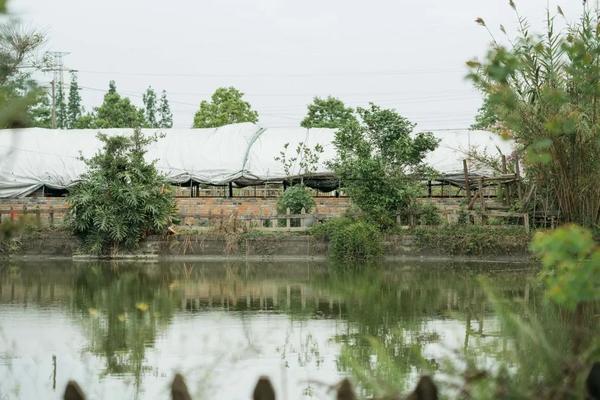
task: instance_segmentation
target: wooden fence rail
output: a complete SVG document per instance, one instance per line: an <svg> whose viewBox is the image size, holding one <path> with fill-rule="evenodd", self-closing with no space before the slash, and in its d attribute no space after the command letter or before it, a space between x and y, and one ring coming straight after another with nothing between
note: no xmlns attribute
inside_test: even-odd
<svg viewBox="0 0 600 400"><path fill-rule="evenodd" d="M432 379L428 376L423 376L420 379L414 391L405 398L407 400L438 400L438 390ZM276 400L276 394L269 378L264 376L259 378L252 395L252 400ZM171 385L171 400L193 400L182 375L176 374ZM354 388L348 379L344 379L338 384L333 387L336 391L336 400L358 400ZM69 381L66 387L63 398L65 400L85 400L86 396L76 381ZM389 400L400 399L400 397L389 398Z"/></svg>

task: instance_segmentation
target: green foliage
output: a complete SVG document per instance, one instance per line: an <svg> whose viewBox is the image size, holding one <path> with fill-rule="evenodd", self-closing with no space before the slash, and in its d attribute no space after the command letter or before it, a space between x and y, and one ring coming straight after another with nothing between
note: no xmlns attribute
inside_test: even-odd
<svg viewBox="0 0 600 400"><path fill-rule="evenodd" d="M67 122L66 127L70 129L74 128L77 122L81 117L83 113L82 101L80 91L76 73L72 73L71 80L69 88L69 92L67 108Z"/></svg>
<svg viewBox="0 0 600 400"><path fill-rule="evenodd" d="M149 163L144 160L145 148L156 138L145 138L138 128L131 137L98 135L104 146L100 152L90 159L85 160L89 170L81 177L81 182L72 189L69 198L70 209L69 224L74 233L81 237L86 248L93 253L98 254L115 251L121 246L128 248L134 247L148 234L164 232L168 226L172 224L176 214L176 207L171 190L164 177L159 174L153 163Z"/></svg>
<svg viewBox="0 0 600 400"><path fill-rule="evenodd" d="M156 93L153 88L149 86L143 96L144 109L145 115L145 127L151 128L155 128L158 126L157 115L157 98Z"/></svg>
<svg viewBox="0 0 600 400"><path fill-rule="evenodd" d="M167 92L163 89L159 103L158 110L158 128L172 128L173 124L173 115L171 111L167 96Z"/></svg>
<svg viewBox="0 0 600 400"><path fill-rule="evenodd" d="M598 13L585 8L582 18L563 31L556 31L553 17L548 12L547 31L542 35L533 34L526 20L518 15L519 31L517 37L510 40L510 49L494 43L484 62L472 61L467 64L473 70L469 76L486 97L485 114L495 118L494 128L504 135L513 139L525 153L525 161L528 175L537 186L539 195L543 198L548 198L553 206L559 209L564 220L590 227L600 224L600 193L597 189L597 184L600 180L600 104L597 100L600 96L600 30ZM479 18L479 23L485 27L485 22Z"/></svg>
<svg viewBox="0 0 600 400"><path fill-rule="evenodd" d="M57 128L62 129L66 129L68 126L68 118L67 109L66 98L62 84L59 83L58 85L56 97L56 122Z"/></svg>
<svg viewBox="0 0 600 400"><path fill-rule="evenodd" d="M31 77L31 69L25 70L21 67L25 65L35 68L42 67L44 62L37 57L37 51L45 40L45 36L38 31L28 31L14 21L9 21L0 23L0 128L21 128L38 124L37 118L44 120L44 104L46 93Z"/></svg>
<svg viewBox="0 0 600 400"><path fill-rule="evenodd" d="M531 245L532 251L541 259L543 267L541 277L547 288L547 297L553 302L573 310L578 304L600 300L600 248L593 238L591 232L575 225L569 225L550 232L537 232Z"/></svg>
<svg viewBox="0 0 600 400"><path fill-rule="evenodd" d="M194 128L209 128L218 127L230 124L249 122L255 123L258 119L258 113L252 109L250 104L243 100L243 93L233 87L227 88L218 88L211 97L211 101L202 101L199 109L195 115L193 125Z"/></svg>
<svg viewBox="0 0 600 400"><path fill-rule="evenodd" d="M301 126L307 128L339 128L351 122L355 122L356 120L353 109L345 106L345 104L340 100L329 95L326 99L315 97L312 103L308 105L308 111L306 116L301 123Z"/></svg>
<svg viewBox="0 0 600 400"><path fill-rule="evenodd" d="M438 208L433 204L427 203L419 206L418 212L419 214L419 220L421 225L442 225L442 218Z"/></svg>
<svg viewBox="0 0 600 400"><path fill-rule="evenodd" d="M79 119L76 125L79 128L95 129L116 128L135 128L144 126L145 122L144 111L132 104L129 98L121 97L117 91L115 81L109 82L109 90L105 95L102 105L94 110L94 112Z"/></svg>
<svg viewBox="0 0 600 400"><path fill-rule="evenodd" d="M315 204L313 197L303 185L296 185L287 189L279 199L278 198L277 207L278 213L285 214L288 209L290 210L291 214L300 214L303 208L308 213L314 208Z"/></svg>
<svg viewBox="0 0 600 400"><path fill-rule="evenodd" d="M412 135L415 125L394 111L371 104L368 109L358 108L357 112L362 120L349 123L337 131L334 144L337 150L337 158L331 165L336 174L340 178L342 187L370 221L384 228L393 226L396 214L412 206L418 193L418 176L428 171L423 162L425 155L436 148L438 142L431 133L420 133Z"/></svg>
<svg viewBox="0 0 600 400"><path fill-rule="evenodd" d="M299 170L299 173L303 175L309 175L317 172L320 156L324 151L323 147L319 144L316 144L312 149L303 142L299 142L295 150L295 154L291 156L288 156L287 151L289 147L289 143L286 143L278 156L273 160L281 162L284 172L287 177L291 176L293 172L293 168L297 165Z"/></svg>
<svg viewBox="0 0 600 400"><path fill-rule="evenodd" d="M530 237L522 227L502 226L462 225L441 225L434 228L422 227L417 227L413 230L419 248L438 254L449 255L481 256L498 255L506 256L526 253Z"/></svg>
<svg viewBox="0 0 600 400"><path fill-rule="evenodd" d="M311 234L317 237L326 238L329 242L329 252L333 260L341 262L349 262L354 263L367 261L375 259L379 257L383 254L383 239L380 231L377 226L365 221L358 221L347 218L336 218L315 226L311 230Z"/></svg>

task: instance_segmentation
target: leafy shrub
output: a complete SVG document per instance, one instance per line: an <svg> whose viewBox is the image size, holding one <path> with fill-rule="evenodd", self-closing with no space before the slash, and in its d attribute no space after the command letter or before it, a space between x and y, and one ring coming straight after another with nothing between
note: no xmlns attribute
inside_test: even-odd
<svg viewBox="0 0 600 400"><path fill-rule="evenodd" d="M439 209L433 204L428 203L420 206L419 209L419 220L421 225L442 225L442 218L440 214Z"/></svg>
<svg viewBox="0 0 600 400"><path fill-rule="evenodd" d="M301 185L296 185L287 189L279 199L277 205L277 209L280 214L285 214L288 208L292 214L300 214L303 208L304 208L306 212L310 212L315 205L314 199L305 187Z"/></svg>
<svg viewBox="0 0 600 400"><path fill-rule="evenodd" d="M418 227L413 230L419 248L429 250L439 254L452 255L506 255L526 253L528 244L531 236L521 227L466 225L443 225L436 228Z"/></svg>
<svg viewBox="0 0 600 400"><path fill-rule="evenodd" d="M159 174L153 163L144 161L145 147L157 138L145 138L138 128L131 137L121 136L110 136L99 134L98 138L104 143L103 149L90 159L84 160L89 170L81 177L81 181L72 189L68 199L70 207L68 223L75 234L81 237L85 248L95 254L99 254L117 250L120 245L130 249L135 246L145 237L150 234L163 232L175 219L176 207L170 187L163 176Z"/></svg>
<svg viewBox="0 0 600 400"><path fill-rule="evenodd" d="M361 221L357 221L347 218L337 218L316 226L311 231L312 235L328 239L330 243L330 255L333 259L338 261L359 262L371 260L379 256L383 253L382 236L380 231L376 225Z"/></svg>

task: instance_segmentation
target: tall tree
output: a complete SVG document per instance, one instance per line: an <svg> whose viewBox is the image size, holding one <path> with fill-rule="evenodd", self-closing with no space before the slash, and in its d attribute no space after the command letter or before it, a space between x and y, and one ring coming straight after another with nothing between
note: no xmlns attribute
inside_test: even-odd
<svg viewBox="0 0 600 400"><path fill-rule="evenodd" d="M340 128L348 123L356 120L353 109L345 106L345 104L340 100L331 96L324 99L317 97L314 98L312 103L308 105L308 111L306 116L301 123L301 126L307 128Z"/></svg>
<svg viewBox="0 0 600 400"><path fill-rule="evenodd" d="M171 111L167 96L166 90L163 90L160 100L158 111L158 115L159 119L158 126L160 128L172 128L173 124L173 115Z"/></svg>
<svg viewBox="0 0 600 400"><path fill-rule="evenodd" d="M0 23L0 128L15 128L31 126L34 122L34 118L31 114L31 110L36 108L43 99L44 90L32 79L30 70L24 70L21 66L26 65L36 67L42 66L43 62L37 55L37 51L45 40L45 36L37 31L27 31L14 21Z"/></svg>
<svg viewBox="0 0 600 400"><path fill-rule="evenodd" d="M76 74L72 72L70 85L69 90L69 95L67 107L67 128L72 129L74 128L77 122L81 117L83 113L83 108L81 104L81 99L80 90Z"/></svg>
<svg viewBox="0 0 600 400"><path fill-rule="evenodd" d="M156 93L153 88L149 86L143 96L144 110L145 119L147 127L152 128L158 128L157 113L158 113L157 106L157 97Z"/></svg>
<svg viewBox="0 0 600 400"><path fill-rule="evenodd" d="M233 87L227 88L218 88L211 97L211 101L202 101L199 109L194 118L193 128L208 128L217 127L229 124L248 122L257 122L258 118L258 113L252 109L250 104L243 100L243 93Z"/></svg>
<svg viewBox="0 0 600 400"><path fill-rule="evenodd" d="M144 110L138 108L131 102L129 98L123 97L117 92L116 83L112 80L109 84L109 90L105 95L102 105L94 109L94 112L85 115L80 118L75 125L77 128L92 128L96 129L111 128L135 128L145 126Z"/></svg>
<svg viewBox="0 0 600 400"><path fill-rule="evenodd" d="M546 209L556 207L565 221L575 222L588 226L600 225L600 141L600 84L600 18L598 12L586 8L580 20L563 31L557 30L554 25L554 18L548 13L547 30L542 36L532 33L527 22L519 14L515 5L511 2L520 27L516 38L511 39L509 48L493 44L485 61L481 62L475 60L468 63L472 70L470 77L486 97L487 115L492 115L496 130L513 139L524 153L528 179L535 184L540 203ZM485 21L479 17L476 22L485 27Z"/></svg>
<svg viewBox="0 0 600 400"><path fill-rule="evenodd" d="M58 87L56 97L56 105L55 103L56 111L56 124L58 129L64 129L68 128L68 116L67 109L66 98L62 84L58 84Z"/></svg>
<svg viewBox="0 0 600 400"><path fill-rule="evenodd" d="M28 108L31 119L31 126L35 127L44 128L52 128L52 119L51 100L49 94L44 90L40 90L38 97Z"/></svg>

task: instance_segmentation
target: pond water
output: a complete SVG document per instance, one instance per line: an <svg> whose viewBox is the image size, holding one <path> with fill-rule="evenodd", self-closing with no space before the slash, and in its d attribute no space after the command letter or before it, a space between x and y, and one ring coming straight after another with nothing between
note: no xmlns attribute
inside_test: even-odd
<svg viewBox="0 0 600 400"><path fill-rule="evenodd" d="M62 262L0 263L0 399L60 399L67 381L75 378L91 399L168 399L169 385L175 372L182 372L195 398L249 399L258 376L269 375L280 399L333 399L330 387L346 375L361 383L364 391L387 380L404 389L412 385L419 371L433 371L446 359L458 359L457 354L468 350L492 362L507 341L498 336L498 322L479 284L481 275L487 276L491 286L504 296L528 301L534 294L527 281L536 271L521 265L502 264L392 263L366 268L359 272L343 272L324 263L237 263L233 262L107 263L78 263Z"/></svg>

